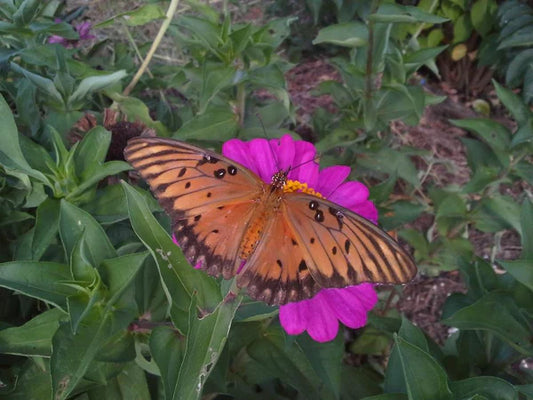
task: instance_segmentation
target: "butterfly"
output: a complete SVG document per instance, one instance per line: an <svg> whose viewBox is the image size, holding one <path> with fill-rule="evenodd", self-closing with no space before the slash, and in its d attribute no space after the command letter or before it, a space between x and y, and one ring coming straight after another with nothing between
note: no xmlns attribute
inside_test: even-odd
<svg viewBox="0 0 533 400"><path fill-rule="evenodd" d="M237 286L246 287L249 297L271 304L279 305L311 298L322 288L338 288L365 282L396 284L409 282L416 273L415 263L408 253L383 230L370 221L335 203L303 192L283 192L289 171L282 170L274 174L271 183L267 184L251 170L217 153L173 139L137 137L130 140L124 152L126 159L149 185L162 207L171 218L173 234L192 266L198 264L211 275L222 276L227 279L237 276Z"/></svg>

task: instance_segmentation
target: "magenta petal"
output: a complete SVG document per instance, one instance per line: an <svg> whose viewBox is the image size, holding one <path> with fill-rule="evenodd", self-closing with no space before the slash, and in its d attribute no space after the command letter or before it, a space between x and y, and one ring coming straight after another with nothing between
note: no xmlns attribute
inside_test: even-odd
<svg viewBox="0 0 533 400"><path fill-rule="evenodd" d="M270 145L273 152L276 156L276 163L277 171L284 170L294 166L295 148L295 142L290 135L285 135L278 139L274 139L270 141Z"/></svg>
<svg viewBox="0 0 533 400"><path fill-rule="evenodd" d="M253 156L250 152L248 147L249 143L242 141L238 139L232 139L225 142L222 147L222 154L227 157L239 163L245 167L251 169L255 172L252 168L254 167Z"/></svg>
<svg viewBox="0 0 533 400"><path fill-rule="evenodd" d="M326 342L334 339L337 335L339 326L337 318L335 314L331 308L327 298L324 294L322 289L316 296L306 301L310 303L308 307L313 309L309 316L307 332L315 341L322 342Z"/></svg>
<svg viewBox="0 0 533 400"><path fill-rule="evenodd" d="M279 312L279 316L280 322L282 326L287 333L291 335L298 335L304 332L307 328L308 316L310 312L308 308L309 305L307 301L304 301L296 303L289 303L285 305L280 306Z"/></svg>
<svg viewBox="0 0 533 400"><path fill-rule="evenodd" d="M307 183L308 186L315 189L318 182L319 172L319 166L314 160L316 153L314 146L310 143L303 141L295 141L295 155L292 167L294 168L289 175L289 179L297 180L303 183Z"/></svg>
<svg viewBox="0 0 533 400"><path fill-rule="evenodd" d="M253 155L255 167L254 171L259 175L264 182L270 183L272 177L277 171L276 162L274 159L273 153L269 143L266 139L256 139L249 142L250 147L249 148L250 153Z"/></svg>
<svg viewBox="0 0 533 400"><path fill-rule="evenodd" d="M324 197L329 198L332 194L344 181L350 174L351 168L346 166L332 166L324 169L319 172L318 182L316 186L315 190L322 194Z"/></svg>
<svg viewBox="0 0 533 400"><path fill-rule="evenodd" d="M342 323L351 328L358 328L364 326L367 320L367 312L374 307L378 300L377 295L372 284L365 283L359 285L338 289L326 289L322 291L335 315Z"/></svg>

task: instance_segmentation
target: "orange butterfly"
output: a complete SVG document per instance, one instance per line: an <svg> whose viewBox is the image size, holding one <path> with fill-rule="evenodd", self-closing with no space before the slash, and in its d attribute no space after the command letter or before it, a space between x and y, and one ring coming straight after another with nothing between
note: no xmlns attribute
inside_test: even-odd
<svg viewBox="0 0 533 400"><path fill-rule="evenodd" d="M370 221L330 201L302 192L285 193L284 189L289 171L278 171L272 178L271 184L266 184L254 172L219 154L179 141L160 138L133 138L125 149L125 157L149 184L164 210L171 216L175 237L192 265L199 263L209 274L229 279L236 275L238 287L246 287L250 297L272 304L284 304L310 298L322 288L341 287L367 282L396 284L409 282L417 272L414 261L393 238Z"/></svg>

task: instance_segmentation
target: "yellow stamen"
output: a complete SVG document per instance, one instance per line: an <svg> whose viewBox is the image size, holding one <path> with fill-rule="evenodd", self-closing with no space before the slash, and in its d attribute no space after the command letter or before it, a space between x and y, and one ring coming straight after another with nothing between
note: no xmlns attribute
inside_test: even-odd
<svg viewBox="0 0 533 400"><path fill-rule="evenodd" d="M307 183L302 183L296 180L287 180L284 187L283 191L287 193L294 192L301 192L313 195L320 198L325 198L323 195L316 191L312 188L308 187Z"/></svg>

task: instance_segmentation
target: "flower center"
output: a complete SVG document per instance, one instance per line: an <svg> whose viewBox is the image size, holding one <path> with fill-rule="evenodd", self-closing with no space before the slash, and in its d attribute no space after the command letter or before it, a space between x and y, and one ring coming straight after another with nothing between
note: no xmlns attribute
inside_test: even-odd
<svg viewBox="0 0 533 400"><path fill-rule="evenodd" d="M296 192L301 192L313 195L314 196L321 198L325 198L322 194L309 187L307 183L302 183L296 180L287 180L283 188L283 189L285 193Z"/></svg>

